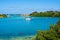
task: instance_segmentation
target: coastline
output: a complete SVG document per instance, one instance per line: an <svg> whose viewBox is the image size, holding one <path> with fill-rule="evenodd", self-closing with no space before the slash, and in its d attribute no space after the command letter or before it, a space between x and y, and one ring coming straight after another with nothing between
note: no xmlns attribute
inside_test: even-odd
<svg viewBox="0 0 60 40"><path fill-rule="evenodd" d="M30 35L28 36L22 36L12 37L4 39L5 38L0 38L0 40L33 40L31 39L37 37L34 35Z"/></svg>

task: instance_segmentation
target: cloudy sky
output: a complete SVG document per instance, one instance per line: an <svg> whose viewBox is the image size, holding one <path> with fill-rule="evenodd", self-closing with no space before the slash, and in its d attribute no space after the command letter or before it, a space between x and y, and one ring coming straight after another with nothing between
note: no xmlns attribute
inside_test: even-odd
<svg viewBox="0 0 60 40"><path fill-rule="evenodd" d="M57 10L60 11L60 0L0 0L0 15L1 13L6 14L17 14L30 13L36 11L40 12L41 11L53 10Z"/></svg>

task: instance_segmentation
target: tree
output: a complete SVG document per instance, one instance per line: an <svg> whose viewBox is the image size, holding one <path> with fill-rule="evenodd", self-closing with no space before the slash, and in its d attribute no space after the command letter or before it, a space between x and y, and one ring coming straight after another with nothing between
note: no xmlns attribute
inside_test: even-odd
<svg viewBox="0 0 60 40"><path fill-rule="evenodd" d="M50 30L42 31L38 30L37 32L36 39L34 40L60 40L60 19L55 25L51 25L50 28Z"/></svg>

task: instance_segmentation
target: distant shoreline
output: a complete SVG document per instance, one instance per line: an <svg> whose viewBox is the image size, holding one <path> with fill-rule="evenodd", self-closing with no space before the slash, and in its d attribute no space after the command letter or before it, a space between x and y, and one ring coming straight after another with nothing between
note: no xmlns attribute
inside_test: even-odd
<svg viewBox="0 0 60 40"><path fill-rule="evenodd" d="M37 11L33 12L30 14L26 13L28 14L0 14L0 18L3 18L13 16L27 16L38 17L60 17L60 11L52 11L40 12L35 12Z"/></svg>

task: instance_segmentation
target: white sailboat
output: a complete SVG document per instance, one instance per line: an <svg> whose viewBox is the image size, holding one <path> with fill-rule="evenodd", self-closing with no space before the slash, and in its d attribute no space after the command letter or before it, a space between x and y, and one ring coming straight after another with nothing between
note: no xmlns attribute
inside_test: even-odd
<svg viewBox="0 0 60 40"><path fill-rule="evenodd" d="M31 18L26 18L26 20L31 20Z"/></svg>

